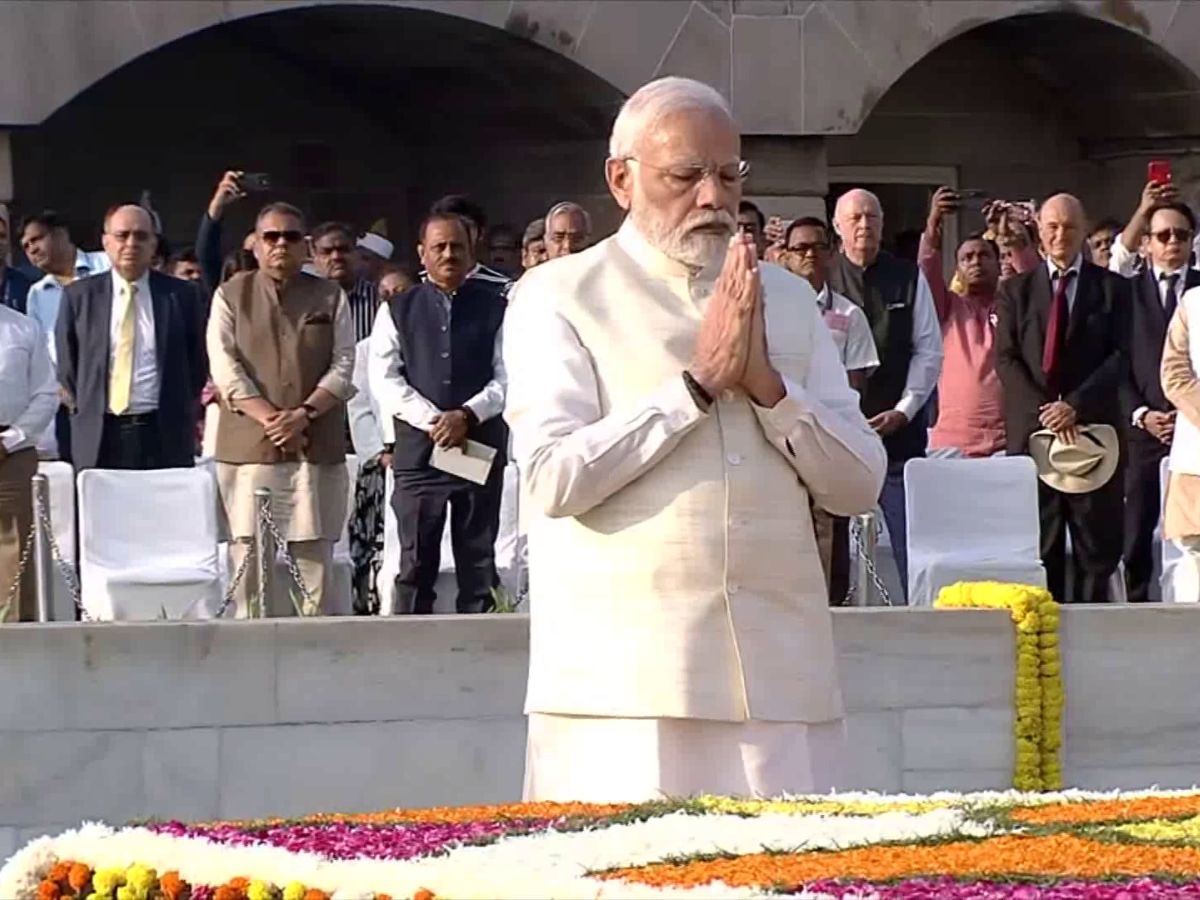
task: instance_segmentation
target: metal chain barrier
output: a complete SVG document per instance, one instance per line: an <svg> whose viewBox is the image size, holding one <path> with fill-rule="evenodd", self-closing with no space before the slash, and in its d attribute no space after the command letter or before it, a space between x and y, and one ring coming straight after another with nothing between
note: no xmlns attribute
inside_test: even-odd
<svg viewBox="0 0 1200 900"><path fill-rule="evenodd" d="M894 605L876 567L873 554L868 549L863 538L861 518L856 516L850 520L850 536L853 552L859 557L884 605L889 606ZM846 606L855 605L854 598L858 588L858 584L851 584L847 593ZM872 515L869 519L874 528L876 537L882 532L882 526Z"/></svg>
<svg viewBox="0 0 1200 900"><path fill-rule="evenodd" d="M270 503L266 503L262 509L262 519L277 548L278 552L282 554L285 564L292 579L302 598L302 603L298 605L292 596L293 606L297 615L301 617L310 617L318 614L310 592L305 584L296 562L289 548L288 543L280 533L274 521ZM265 617L267 597L259 599L263 606L263 613Z"/></svg>
<svg viewBox="0 0 1200 900"><path fill-rule="evenodd" d="M248 550L244 555L224 595L221 605L214 618L222 618L234 601L237 590L245 576L254 554Z"/></svg>
<svg viewBox="0 0 1200 900"><path fill-rule="evenodd" d="M0 621L6 621L10 611L17 607L22 580L31 559L36 535L35 529L31 528L25 542L19 562L16 575L9 589L4 603L0 610Z"/></svg>
<svg viewBox="0 0 1200 900"><path fill-rule="evenodd" d="M73 602L80 615L82 621L92 621L81 600L81 587L75 574L73 563L65 558L60 549L54 534L49 511L46 504L40 501L35 504L37 515L41 522L48 540L53 561L67 585Z"/></svg>
<svg viewBox="0 0 1200 900"><path fill-rule="evenodd" d="M19 606L19 596L23 579L28 577L35 554L38 525L44 530L52 559L69 591L74 605L83 621L92 621L81 601L81 588L75 574L73 562L65 558L55 537L49 510L43 496L36 489L33 493L33 511L36 521L30 530L23 547L16 575L7 593L4 604L0 608L0 621L6 621L10 612Z"/></svg>

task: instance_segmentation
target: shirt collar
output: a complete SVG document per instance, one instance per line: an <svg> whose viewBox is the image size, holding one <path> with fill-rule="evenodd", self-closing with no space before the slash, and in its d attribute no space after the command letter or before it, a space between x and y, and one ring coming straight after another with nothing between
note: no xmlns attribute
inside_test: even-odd
<svg viewBox="0 0 1200 900"><path fill-rule="evenodd" d="M76 275L81 277L91 274L93 268L93 264L90 255L78 248L76 249L75 266Z"/></svg>
<svg viewBox="0 0 1200 900"><path fill-rule="evenodd" d="M1073 272L1078 279L1082 263L1082 253L1079 253L1063 273ZM1051 259L1047 257L1046 262L1047 269L1052 282L1053 282L1060 271L1055 262Z"/></svg>
<svg viewBox="0 0 1200 900"><path fill-rule="evenodd" d="M133 283L137 287L137 297L150 297L149 276L149 269ZM119 293L131 284L114 269L110 271L111 273L115 290Z"/></svg>
<svg viewBox="0 0 1200 900"><path fill-rule="evenodd" d="M818 307L824 312L832 308L832 293L827 279L820 291L817 292L817 299Z"/></svg>
<svg viewBox="0 0 1200 900"><path fill-rule="evenodd" d="M1173 270L1162 269L1155 265L1151 265L1153 276L1156 284L1160 282L1165 276L1173 274L1179 276L1180 281L1185 280L1188 267L1186 263L1182 266Z"/></svg>

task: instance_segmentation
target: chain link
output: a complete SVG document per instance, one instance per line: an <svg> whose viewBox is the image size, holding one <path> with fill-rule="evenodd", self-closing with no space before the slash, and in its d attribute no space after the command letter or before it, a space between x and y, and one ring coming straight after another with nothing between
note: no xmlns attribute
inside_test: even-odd
<svg viewBox="0 0 1200 900"><path fill-rule="evenodd" d="M263 507L262 515L263 521L271 535L276 547L277 552L282 554L290 575L302 598L302 604L297 606L293 596L292 601L297 615L302 617L313 616L318 614L310 592L305 584L296 562L288 547L288 543L280 533L274 520L270 503ZM267 601L265 597L259 600L265 606Z"/></svg>
<svg viewBox="0 0 1200 900"><path fill-rule="evenodd" d="M53 561L66 583L74 604L80 615L82 621L92 621L81 600L81 588L75 574L73 563L65 559L57 543L51 521L49 511L44 503L38 503L36 512L41 521L49 543Z"/></svg>
<svg viewBox="0 0 1200 900"><path fill-rule="evenodd" d="M868 574L872 580L874 586L886 607L894 605L886 588L879 574L874 561L868 553L862 535L860 520L856 517L850 521L850 536L853 550L863 561ZM853 583L847 592L846 605L852 605L857 586ZM881 524L873 518L877 539L881 532Z"/></svg>
<svg viewBox="0 0 1200 900"><path fill-rule="evenodd" d="M23 577L31 559L36 533L31 527L25 542L19 562L17 573L9 590L4 605L0 609L0 621L6 621L10 612L18 607L18 597Z"/></svg>
<svg viewBox="0 0 1200 900"><path fill-rule="evenodd" d="M237 590L249 567L253 554L247 549L224 595L222 603L214 618L222 618L234 601Z"/></svg>

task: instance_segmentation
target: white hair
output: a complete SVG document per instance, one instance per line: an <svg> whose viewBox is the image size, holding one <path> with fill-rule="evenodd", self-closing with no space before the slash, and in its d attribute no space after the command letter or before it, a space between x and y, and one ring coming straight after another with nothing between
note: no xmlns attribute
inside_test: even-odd
<svg viewBox="0 0 1200 900"><path fill-rule="evenodd" d="M546 215L544 221L544 230L546 234L550 233L552 220L558 215L565 213L579 213L584 220L585 230L589 236L592 232L592 224L590 216L586 209L576 203L569 201L561 201L552 206Z"/></svg>
<svg viewBox="0 0 1200 900"><path fill-rule="evenodd" d="M635 155L637 145L644 133L663 117L682 110L706 110L724 113L732 122L733 116L727 100L711 86L695 80L681 77L664 77L648 83L640 88L625 101L614 122L610 138L609 155L611 159L624 159Z"/></svg>
<svg viewBox="0 0 1200 900"><path fill-rule="evenodd" d="M843 213L846 205L853 198L864 196L872 201L880 216L883 216L882 205L877 195L870 191L862 188L853 188L840 195L835 204L832 223L835 233L842 237L838 219L839 220Z"/></svg>

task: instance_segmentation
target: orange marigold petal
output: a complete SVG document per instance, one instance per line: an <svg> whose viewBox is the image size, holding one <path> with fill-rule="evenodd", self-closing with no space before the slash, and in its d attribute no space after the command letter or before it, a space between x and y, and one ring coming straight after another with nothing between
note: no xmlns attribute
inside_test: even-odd
<svg viewBox="0 0 1200 900"><path fill-rule="evenodd" d="M90 867L82 863L75 863L70 866L67 877L67 881L71 888L77 893L83 893L91 879L92 875L92 871Z"/></svg>

